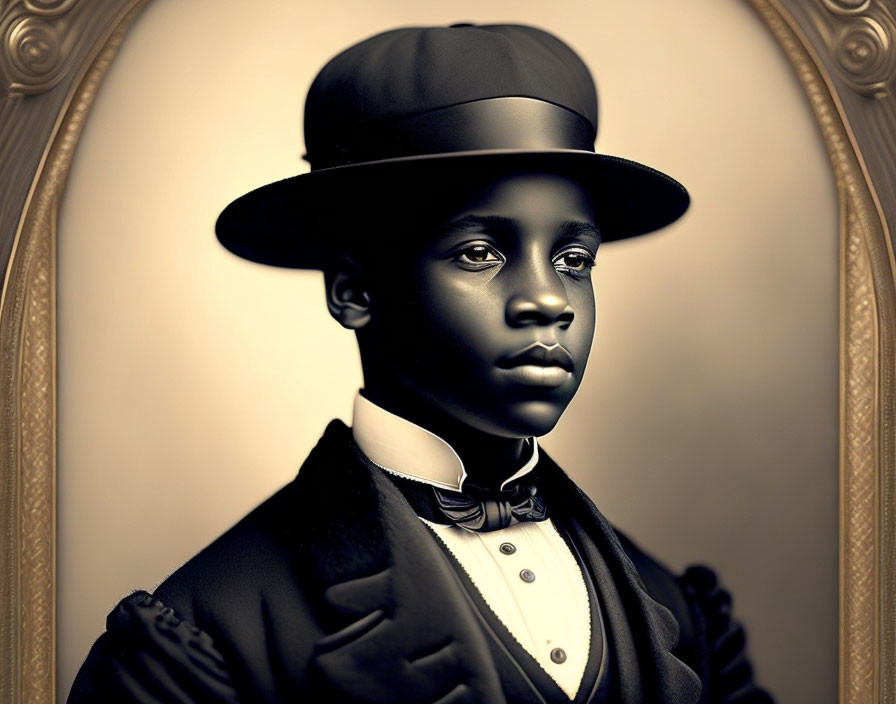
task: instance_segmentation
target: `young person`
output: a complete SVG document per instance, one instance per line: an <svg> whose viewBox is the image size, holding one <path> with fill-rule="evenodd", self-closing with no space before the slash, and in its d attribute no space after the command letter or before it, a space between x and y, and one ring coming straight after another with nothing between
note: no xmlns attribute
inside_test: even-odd
<svg viewBox="0 0 896 704"><path fill-rule="evenodd" d="M377 35L339 54L318 74L306 100L305 137L312 172L260 188L231 203L217 222L218 239L238 255L271 265L324 269L328 310L339 323L356 332L364 374L351 429L334 420L291 482L167 579L152 595L139 591L119 603L75 681L69 702L574 702L765 703L772 699L753 683L742 630L730 617L730 599L706 568L692 568L677 578L613 529L584 494L538 446L536 438L552 429L581 383L594 332L594 301L590 272L600 242L649 233L677 219L688 206L688 194L678 182L641 164L595 153L597 97L589 71L571 49L544 30L514 25L443 27L405 28Z"/></svg>

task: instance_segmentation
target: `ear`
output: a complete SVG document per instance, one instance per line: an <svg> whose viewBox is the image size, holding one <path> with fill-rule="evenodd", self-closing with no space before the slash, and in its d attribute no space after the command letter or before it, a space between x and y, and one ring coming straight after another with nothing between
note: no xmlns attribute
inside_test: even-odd
<svg viewBox="0 0 896 704"><path fill-rule="evenodd" d="M326 298L329 312L344 328L357 330L365 326L370 321L370 298L367 285L362 276L360 264L348 257L343 256L325 271Z"/></svg>

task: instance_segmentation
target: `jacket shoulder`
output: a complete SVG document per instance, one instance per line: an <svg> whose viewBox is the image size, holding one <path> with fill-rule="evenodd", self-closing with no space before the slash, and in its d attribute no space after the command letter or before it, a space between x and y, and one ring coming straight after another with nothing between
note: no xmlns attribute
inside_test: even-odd
<svg viewBox="0 0 896 704"><path fill-rule="evenodd" d="M221 704L237 704L239 698L230 675L220 654L209 635L191 625L146 592L136 592L122 600L108 616L107 629L94 644L78 673L67 700L69 704L86 704L90 702L148 702L175 701L191 704L210 702Z"/></svg>
<svg viewBox="0 0 896 704"><path fill-rule="evenodd" d="M154 592L154 596L193 622L209 606L216 603L226 606L228 601L236 600L245 589L257 590L283 576L282 572L290 568L290 550L300 538L297 529L297 521L289 513L294 484L290 483L263 502L165 579Z"/></svg>
<svg viewBox="0 0 896 704"><path fill-rule="evenodd" d="M688 589L672 571L658 560L638 546L625 534L614 528L623 550L634 565L649 595L655 600L671 611L679 625L679 644L675 654L689 664L699 660L702 648L699 616L695 614L694 605Z"/></svg>
<svg viewBox="0 0 896 704"><path fill-rule="evenodd" d="M321 607L317 576L308 566L309 547L315 542L313 521L306 520L315 503L329 510L333 498L309 482L314 472L303 478L309 465L325 471L331 464L334 442L347 433L334 424L306 460L297 477L258 506L164 580L153 594L139 591L123 599L107 618L107 629L95 643L79 673L70 701L173 701L196 702L275 701L285 692L284 698L294 700L306 690L305 666L311 659L314 642L323 635L326 610Z"/></svg>
<svg viewBox="0 0 896 704"><path fill-rule="evenodd" d="M106 629L91 649L73 684L68 704L101 701L139 702L150 701L218 702L232 704L239 700L233 680L234 664L242 662L241 654L234 651L235 643L257 643L264 638L263 621L250 615L258 612L260 597L271 579L276 579L282 568L282 530L288 530L281 517L287 486L263 503L168 577L152 596L142 590L123 598L107 618Z"/></svg>
<svg viewBox="0 0 896 704"><path fill-rule="evenodd" d="M679 623L679 642L673 653L697 672L704 685L700 703L709 702L748 704L773 704L772 696L755 684L752 667L747 654L746 634L742 625L732 617L732 599L730 594L720 583L714 571L702 565L688 566L683 575L677 576L663 564L643 550L624 534L614 529L626 554L633 563L651 597L668 608Z"/></svg>

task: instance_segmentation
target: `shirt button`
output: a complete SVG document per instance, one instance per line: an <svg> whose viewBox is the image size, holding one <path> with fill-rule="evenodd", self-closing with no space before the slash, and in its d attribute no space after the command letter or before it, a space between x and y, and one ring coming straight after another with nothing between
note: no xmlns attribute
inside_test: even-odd
<svg viewBox="0 0 896 704"><path fill-rule="evenodd" d="M534 572L529 569L523 569L519 574L520 578L525 582L529 583L534 582L536 577Z"/></svg>
<svg viewBox="0 0 896 704"><path fill-rule="evenodd" d="M500 552L506 555L510 555L516 552L516 547L512 543L507 542L500 544L499 548Z"/></svg>
<svg viewBox="0 0 896 704"><path fill-rule="evenodd" d="M554 648L550 654L551 659L554 663L561 664L565 662L567 658L565 651L561 648Z"/></svg>

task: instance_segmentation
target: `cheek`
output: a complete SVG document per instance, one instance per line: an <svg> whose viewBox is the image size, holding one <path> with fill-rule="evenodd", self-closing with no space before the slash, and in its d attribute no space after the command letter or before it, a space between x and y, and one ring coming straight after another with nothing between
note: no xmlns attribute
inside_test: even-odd
<svg viewBox="0 0 896 704"><path fill-rule="evenodd" d="M391 286L388 297L380 298L383 311L379 321L377 336L382 358L391 369L389 375L401 385L432 390L457 388L476 376L475 365L481 354L477 346L488 326L484 325L482 312L477 309L477 299L471 300L465 287L436 279L421 277L416 281L410 281L399 290L399 286Z"/></svg>
<svg viewBox="0 0 896 704"><path fill-rule="evenodd" d="M583 326L593 328L595 319L595 298L593 286L590 279L585 279L580 281L570 282L566 288L566 294L575 313L575 319L580 322Z"/></svg>
<svg viewBox="0 0 896 704"><path fill-rule="evenodd" d="M575 345L581 354L587 355L590 350L594 336L596 316L594 294L591 284L588 282L567 292L575 312L575 318L568 332L571 344Z"/></svg>
<svg viewBox="0 0 896 704"><path fill-rule="evenodd" d="M440 344L456 353L475 350L487 351L491 346L492 338L499 334L504 322L504 312L500 302L500 295L475 276L461 277L431 277L415 292L420 298L421 307L425 312L420 322Z"/></svg>

